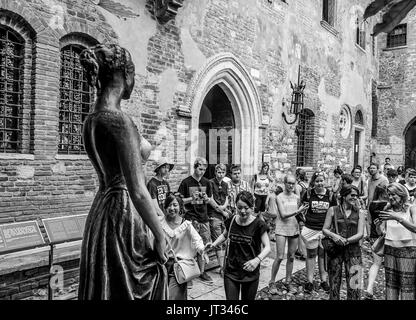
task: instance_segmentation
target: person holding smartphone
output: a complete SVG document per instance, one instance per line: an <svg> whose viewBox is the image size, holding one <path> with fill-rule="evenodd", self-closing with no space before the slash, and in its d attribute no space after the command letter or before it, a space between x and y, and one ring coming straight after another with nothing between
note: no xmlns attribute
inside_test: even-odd
<svg viewBox="0 0 416 320"><path fill-rule="evenodd" d="M300 197L295 193L296 178L292 175L286 175L284 178L284 183L285 187L284 192L279 194L276 199L278 210L275 229L276 249L276 257L273 263L269 285L269 292L272 294L277 294L278 292L276 287L275 278L279 270L280 265L284 258L286 243L287 242L286 280L285 285L288 292L295 293L297 289L291 282L295 253L297 248L299 235L299 225L296 216L304 212L308 208L309 204L307 203L300 206Z"/></svg>
<svg viewBox="0 0 416 320"><path fill-rule="evenodd" d="M384 208L388 200L386 188L389 182L387 178L379 173L379 166L375 163L371 163L368 169L370 176L368 180L368 209L369 213L367 217L369 219L368 223L370 227L369 243L371 247L381 234L378 231L374 222L378 217L378 212ZM383 257L374 252L373 253L373 262L368 273L368 282L367 287L364 293L363 299L368 300L373 300L373 290L376 278L379 270L383 261Z"/></svg>
<svg viewBox="0 0 416 320"><path fill-rule="evenodd" d="M203 240L204 244L211 242L211 237L208 210L208 203L214 208L219 207L212 197L212 186L209 180L203 177L208 165L206 158L197 157L194 163L194 170L193 174L182 181L179 187L178 192L182 194L185 212L184 219L191 221L194 227L200 235ZM201 273L200 280L209 284L213 283L212 279L205 271L205 261L198 255L198 263Z"/></svg>
<svg viewBox="0 0 416 320"><path fill-rule="evenodd" d="M389 202L385 209L380 212L378 222L381 221L380 227L385 230L385 241L384 254L385 264L386 300L416 300L416 207L409 204L409 194L405 186L398 183L392 183L387 186L387 191Z"/></svg>

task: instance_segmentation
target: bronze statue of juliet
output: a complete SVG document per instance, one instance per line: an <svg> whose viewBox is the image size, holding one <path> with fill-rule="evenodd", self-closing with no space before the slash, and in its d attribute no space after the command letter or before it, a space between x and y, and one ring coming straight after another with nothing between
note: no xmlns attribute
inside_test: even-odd
<svg viewBox="0 0 416 320"><path fill-rule="evenodd" d="M81 252L78 299L83 300L132 300L139 299L158 300L167 299L167 274L164 264L167 260L164 234L145 184L145 178L142 166L142 155L148 155L144 141L130 117L121 111L120 103L122 99L129 99L134 86L135 69L129 52L118 45L98 45L81 53L80 62L86 71L89 84L97 88L97 98L93 112L85 119L83 136L85 149L97 173L99 181L99 188L87 218ZM151 230L154 236L154 244L150 243L146 226Z"/></svg>

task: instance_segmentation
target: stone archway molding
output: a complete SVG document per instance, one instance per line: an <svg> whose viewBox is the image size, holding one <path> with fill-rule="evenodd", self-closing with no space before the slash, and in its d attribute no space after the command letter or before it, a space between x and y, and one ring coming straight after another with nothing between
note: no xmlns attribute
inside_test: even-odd
<svg viewBox="0 0 416 320"><path fill-rule="evenodd" d="M416 117L415 117L410 121L409 121L405 128L403 132L403 135L405 138L409 130L412 126L416 124Z"/></svg>
<svg viewBox="0 0 416 320"><path fill-rule="evenodd" d="M198 156L199 133L199 117L203 101L213 86L218 85L222 88L229 99L232 107L235 120L235 140L234 158L236 162L241 164L244 176L250 176L254 174L257 167L259 151L261 142L259 129L265 125L261 107L261 100L253 79L242 63L231 53L221 53L210 58L195 76L188 87L185 104L177 109L177 113L181 116L191 118L191 128L190 137L191 139L189 159L189 166L191 170L194 159Z"/></svg>
<svg viewBox="0 0 416 320"><path fill-rule="evenodd" d="M196 73L188 87L186 94L186 97L184 105L178 107L177 110L178 115L191 118L192 114L192 109L195 100L198 100L200 94L198 95L200 88L204 86L204 82L207 82L208 74L215 70L221 70L221 68L229 68L231 72L235 74L244 84L247 88L248 93L251 93L251 99L258 108L257 112L260 120L259 124L269 125L263 122L263 119L261 109L261 100L258 91L250 74L244 66L233 53L226 53L220 53L209 58L200 71ZM203 94L205 95L208 91Z"/></svg>

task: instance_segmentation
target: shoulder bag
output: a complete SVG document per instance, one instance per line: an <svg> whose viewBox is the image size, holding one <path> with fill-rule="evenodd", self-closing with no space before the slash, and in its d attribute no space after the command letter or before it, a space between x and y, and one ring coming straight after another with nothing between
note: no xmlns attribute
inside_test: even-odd
<svg viewBox="0 0 416 320"><path fill-rule="evenodd" d="M324 248L326 253L330 256L335 256L339 252L342 247L336 243L333 239L327 236L326 236L321 239L322 248L323 247ZM338 228L337 218L339 207L334 207L337 208L334 212L334 218L335 232L338 236L339 233Z"/></svg>
<svg viewBox="0 0 416 320"><path fill-rule="evenodd" d="M169 238L168 240L168 244L173 255L175 263L174 262L173 268L175 277L178 284L182 284L190 281L202 275L197 262L195 258L187 259L177 259L175 252L172 247Z"/></svg>

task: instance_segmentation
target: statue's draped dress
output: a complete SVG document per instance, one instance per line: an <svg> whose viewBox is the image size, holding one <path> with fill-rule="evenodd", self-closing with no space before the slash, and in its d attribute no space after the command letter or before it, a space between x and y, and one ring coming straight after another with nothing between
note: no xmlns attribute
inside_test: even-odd
<svg viewBox="0 0 416 320"><path fill-rule="evenodd" d="M96 300L119 299L126 300L141 299L158 300L167 299L167 275L165 267L158 262L156 252L154 252L148 236L147 227L131 202L116 150L115 143L111 130L121 130L117 127L118 120L123 119L121 112L110 112L106 111L90 114L84 124L84 142L88 155L94 166L100 179L100 187L87 217L81 251L79 289L78 296L80 300ZM115 152L107 152L111 149Z"/></svg>

